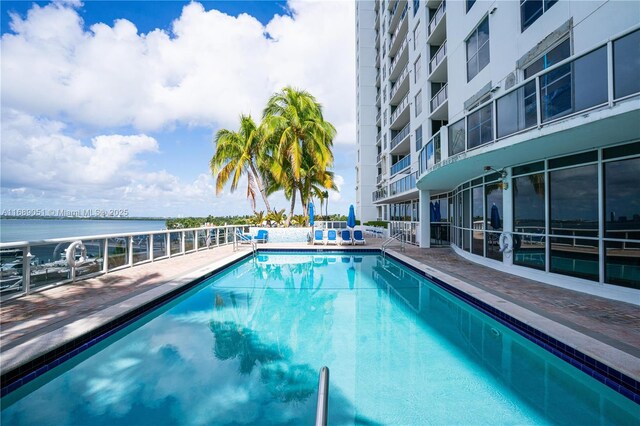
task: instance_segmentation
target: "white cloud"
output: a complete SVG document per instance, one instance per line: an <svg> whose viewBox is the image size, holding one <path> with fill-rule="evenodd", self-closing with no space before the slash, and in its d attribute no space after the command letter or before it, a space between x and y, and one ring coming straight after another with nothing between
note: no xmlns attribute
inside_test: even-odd
<svg viewBox="0 0 640 426"><path fill-rule="evenodd" d="M233 17L214 10L207 11L197 2L185 6L180 17L174 21L171 35L159 29L139 35L134 24L126 20L118 20L111 25L98 23L85 32L82 20L75 9L67 3L55 3L42 7L34 5L24 20L14 14L10 26L15 33L2 36L2 99L5 107L20 109L32 115L43 115L98 127L131 125L142 131L156 130L175 124L236 126L238 114L250 112L258 118L268 96L288 84L309 90L324 104L326 117L340 130L337 142L354 143L355 136L354 2L309 2L293 1L289 4L294 16L276 16L266 27L248 14Z"/></svg>
<svg viewBox="0 0 640 426"><path fill-rule="evenodd" d="M239 113L251 113L257 121L269 96L286 85L307 89L323 104L325 116L338 130L336 157L340 155L339 144L355 143L355 64L354 3L350 1L289 2L293 16L276 16L265 26L249 15L229 16L214 10L205 11L199 3L189 3L173 23L171 33L158 29L142 35L129 20L94 24L87 30L77 10L80 1L60 1L44 6L33 5L24 19L12 14L10 26L13 32L2 35L0 50L2 121L2 208L49 207L54 208L125 207L137 214L177 215L248 214L250 210L242 182L237 192L216 198L213 180L208 173L208 159L196 159L200 174L186 179L169 170L152 170L146 160L172 154L147 133L167 131L176 125L237 128ZM270 197L271 206L289 209L289 203L280 192ZM352 173L336 170L336 181L340 187L348 187L342 178ZM331 200L339 202L344 202L345 194L332 193ZM264 209L261 198L257 198L258 210Z"/></svg>

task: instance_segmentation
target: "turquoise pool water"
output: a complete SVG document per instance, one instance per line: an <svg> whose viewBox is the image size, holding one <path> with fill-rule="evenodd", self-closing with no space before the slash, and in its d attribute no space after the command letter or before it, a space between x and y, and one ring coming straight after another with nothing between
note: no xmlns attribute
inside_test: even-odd
<svg viewBox="0 0 640 426"><path fill-rule="evenodd" d="M324 364L330 367L329 424L387 424L410 425L439 424L634 424L640 412L637 405L392 261L376 255L351 255L263 254L240 263L2 399L2 425L136 425L183 424L188 425L313 424L319 371Z"/></svg>

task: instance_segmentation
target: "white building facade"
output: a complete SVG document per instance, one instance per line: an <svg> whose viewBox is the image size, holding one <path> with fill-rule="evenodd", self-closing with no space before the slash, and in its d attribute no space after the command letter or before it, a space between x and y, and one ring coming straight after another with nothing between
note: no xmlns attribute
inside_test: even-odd
<svg viewBox="0 0 640 426"><path fill-rule="evenodd" d="M449 244L459 254L482 264L549 283L640 304L640 6L637 2L619 1L520 0L516 1L386 1L356 1L358 96L358 132L357 199L358 215L363 221L388 220L392 233L403 233L409 242L424 247Z"/></svg>

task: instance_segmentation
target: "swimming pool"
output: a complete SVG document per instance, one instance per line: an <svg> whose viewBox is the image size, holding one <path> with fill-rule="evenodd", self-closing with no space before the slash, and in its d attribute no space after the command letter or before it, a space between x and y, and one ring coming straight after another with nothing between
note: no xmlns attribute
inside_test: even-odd
<svg viewBox="0 0 640 426"><path fill-rule="evenodd" d="M384 424L633 424L639 406L393 261L373 254L326 254L260 253L255 259L246 259L24 386L2 399L1 424L310 424L314 418L318 371L323 364L330 367L329 424L379 423Z"/></svg>

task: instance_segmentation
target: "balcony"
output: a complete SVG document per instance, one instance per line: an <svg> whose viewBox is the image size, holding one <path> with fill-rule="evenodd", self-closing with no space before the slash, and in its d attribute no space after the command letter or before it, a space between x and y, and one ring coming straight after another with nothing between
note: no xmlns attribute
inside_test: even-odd
<svg viewBox="0 0 640 426"><path fill-rule="evenodd" d="M448 88L446 83L432 98L430 102L430 118L438 120L445 120L449 117L446 111L444 111L444 115L440 109L445 105L448 98Z"/></svg>
<svg viewBox="0 0 640 426"><path fill-rule="evenodd" d="M407 6L406 5L402 14L400 22L393 33L390 38L389 45L389 55L393 56L398 49L402 40L405 39L408 31L408 19L406 19Z"/></svg>
<svg viewBox="0 0 640 426"><path fill-rule="evenodd" d="M447 65L446 61L447 47L446 39L445 41L440 47L435 54L431 59L429 63L429 79L433 81L445 81L447 78Z"/></svg>
<svg viewBox="0 0 640 426"><path fill-rule="evenodd" d="M379 200L387 197L388 189L386 185L382 188L377 190L372 193L372 200L373 202L377 202Z"/></svg>
<svg viewBox="0 0 640 426"><path fill-rule="evenodd" d="M384 154L382 153L378 153L377 157L376 158L376 165L380 164L384 156Z"/></svg>
<svg viewBox="0 0 640 426"><path fill-rule="evenodd" d="M378 145L381 139L381 132L380 130L377 134L376 141L376 142ZM378 115L380 115L379 113Z"/></svg>
<svg viewBox="0 0 640 426"><path fill-rule="evenodd" d="M432 17L429 23L428 28L428 35L427 42L430 44L440 44L446 37L446 32L444 22L445 22L444 18L446 10L446 3L447 2L443 1L438 8Z"/></svg>
<svg viewBox="0 0 640 426"><path fill-rule="evenodd" d="M423 147L420 152L419 157L419 174L422 174L430 168L441 161L441 131L438 131Z"/></svg>
<svg viewBox="0 0 640 426"><path fill-rule="evenodd" d="M407 78L409 71L409 67L407 63L403 69L398 77L393 84L392 82L390 97L390 103L396 103L400 100L402 96L406 95L409 89L409 82Z"/></svg>
<svg viewBox="0 0 640 426"><path fill-rule="evenodd" d="M399 23L405 16L408 9L408 2L404 1L397 0L391 12L389 22L389 30L390 32L395 30ZM404 7L401 12L398 11L400 4L404 4Z"/></svg>
<svg viewBox="0 0 640 426"><path fill-rule="evenodd" d="M403 64L408 63L408 51L407 47L408 43L407 39L405 38L397 54L393 58L391 62L390 69L389 78L393 80L397 79L397 78L400 73L401 68L398 67L398 64Z"/></svg>
<svg viewBox="0 0 640 426"><path fill-rule="evenodd" d="M407 176L403 178L389 184L389 189L388 196L391 197L405 193L412 190L416 188L417 173L412 173Z"/></svg>
<svg viewBox="0 0 640 426"><path fill-rule="evenodd" d="M535 161L553 156L559 156L594 148L594 144L604 144L602 135L606 135L605 146L637 139L638 98L640 98L640 81L637 77L636 56L628 47L640 45L640 30L636 29L621 36L557 63L543 70L497 97L480 105L458 121L443 128L438 139L432 138L433 150L425 146L419 157L420 172L429 175L428 183L420 185L424 189L446 188L452 175L459 181L476 176L469 169L469 161L453 162L445 168L436 166L451 157L470 150L481 150L482 163L500 167L510 164L506 158L517 158L519 162ZM446 154L438 155L438 144ZM441 101L435 98L432 103L442 105ZM546 147L540 151L541 143ZM495 148L489 147L495 141Z"/></svg>
<svg viewBox="0 0 640 426"><path fill-rule="evenodd" d="M404 157L400 160L392 165L391 168L391 175L393 178L393 176L410 167L411 155L410 157L410 154Z"/></svg>
<svg viewBox="0 0 640 426"><path fill-rule="evenodd" d="M409 95L407 94L403 99L396 107L394 111L391 116L390 124L390 128L395 129L399 128L407 122L409 121Z"/></svg>
<svg viewBox="0 0 640 426"><path fill-rule="evenodd" d="M376 68L380 69L380 53L377 53L376 55L375 64Z"/></svg>
<svg viewBox="0 0 640 426"><path fill-rule="evenodd" d="M380 175L377 175L377 184L378 184L382 181L383 177L382 174L378 174Z"/></svg>
<svg viewBox="0 0 640 426"><path fill-rule="evenodd" d="M390 151L392 151L398 146L409 136L410 132L410 124L408 124L394 136L391 141L390 147Z"/></svg>

